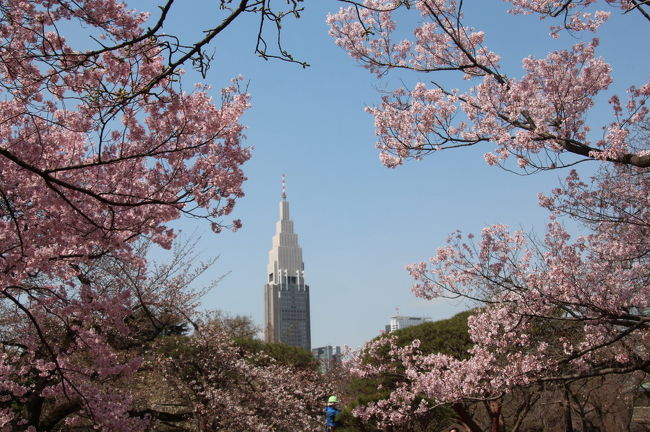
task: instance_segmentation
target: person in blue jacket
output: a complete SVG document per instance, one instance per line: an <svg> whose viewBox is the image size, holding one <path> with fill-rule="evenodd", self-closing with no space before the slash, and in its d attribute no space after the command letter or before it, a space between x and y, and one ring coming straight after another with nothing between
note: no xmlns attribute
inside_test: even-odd
<svg viewBox="0 0 650 432"><path fill-rule="evenodd" d="M338 407L339 399L335 396L330 396L328 399L327 406L325 410L326 424L326 432L333 432L337 426L336 417L341 411Z"/></svg>

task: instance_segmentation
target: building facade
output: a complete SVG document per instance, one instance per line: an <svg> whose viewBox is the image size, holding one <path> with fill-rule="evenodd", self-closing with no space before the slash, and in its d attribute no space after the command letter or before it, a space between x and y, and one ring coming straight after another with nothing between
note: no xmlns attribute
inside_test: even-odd
<svg viewBox="0 0 650 432"><path fill-rule="evenodd" d="M426 317L416 317L408 316L396 315L391 318L390 323L385 329L387 333L401 329L421 324L430 321L430 318Z"/></svg>
<svg viewBox="0 0 650 432"><path fill-rule="evenodd" d="M267 268L267 282L265 286L265 342L280 342L310 350L311 346L309 287L305 282L304 275L304 264L302 258L302 251L298 243L298 238L293 229L293 222L290 218L288 200L287 202L283 177L283 190L280 205L280 218L276 225L276 231L272 241Z"/></svg>
<svg viewBox="0 0 650 432"><path fill-rule="evenodd" d="M341 351L340 346L333 347L329 345L327 346L314 348L311 350L314 357L319 363L320 368L321 372L325 373L332 370L341 364Z"/></svg>

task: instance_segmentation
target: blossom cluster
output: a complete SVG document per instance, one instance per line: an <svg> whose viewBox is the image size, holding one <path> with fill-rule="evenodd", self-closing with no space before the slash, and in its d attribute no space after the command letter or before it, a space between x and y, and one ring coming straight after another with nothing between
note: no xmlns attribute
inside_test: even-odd
<svg viewBox="0 0 650 432"><path fill-rule="evenodd" d="M438 151L490 143L494 148L483 155L486 163L525 173L571 166L588 159L602 165L589 181L573 170L560 187L539 198L540 205L551 212L543 239L499 224L484 228L478 239L456 231L430 259L406 267L415 281L412 292L423 299L464 298L478 306L467 323L473 346L466 359L419 351L418 342L399 348L393 338L383 338L367 346L354 371L363 377L386 374L400 377L388 398L357 406L355 414L386 429L397 427L443 403L452 406L479 400L494 400L530 384L647 370L650 298L648 282L650 218L650 162L647 101L650 96L650 81L628 87L627 96L610 95L611 120L602 126L602 137L594 139L595 125L588 123L589 114L613 82L611 65L598 56L599 37L551 52L544 58L522 58L522 71L516 79L505 73L498 54L487 48L483 31L464 25L463 2L452 0L419 0L404 2L374 0L353 3L328 17L331 37L352 57L378 77L404 69L428 77L409 88L405 85L382 97L380 105L365 109L374 116L381 162L391 168ZM604 6L617 6L626 13L648 15L647 5L625 0L509 0L512 14L533 14L561 25L551 26L551 36L558 37L565 30L574 35L578 32L598 32L611 13ZM430 77L444 71L454 71L465 80L465 88L450 88ZM412 37L398 37L411 30Z"/></svg>
<svg viewBox="0 0 650 432"><path fill-rule="evenodd" d="M497 148L484 156L489 164L503 164L513 156L519 168L528 171L552 168L572 163L563 161L561 153L572 153L580 157L631 163L641 166L650 164L647 155L637 154L627 138L631 128L646 121L648 112L645 103L650 95L650 83L629 87L625 112L614 102L614 120L603 126L605 139L593 140L586 120L596 98L609 88L612 81L610 65L596 54L599 38L549 53L546 58L529 57L522 60L523 74L516 79L503 72L499 55L486 47L484 32L463 24L461 4L454 0L437 1L417 0L411 10L405 11L400 2L385 0L368 2L343 8L328 17L330 34L341 47L371 72L380 77L392 71L406 69L427 75L443 71L458 71L469 84L466 89L448 88L435 82L417 82L412 89L399 88L383 98L381 104L366 110L374 116L381 161L388 167L396 167L409 158L418 159L432 152L490 142ZM563 28L572 31L597 30L610 13L596 9L598 2L590 0L573 1L513 0L512 14L535 13L543 17L565 15ZM403 34L405 29L398 30L398 15L418 12L422 17L412 29L412 38L399 39L394 34ZM628 1L607 1L619 4L625 11L634 9Z"/></svg>
<svg viewBox="0 0 650 432"><path fill-rule="evenodd" d="M105 287L87 273L93 262L111 255L134 267L145 265L134 249L134 241L145 237L167 249L176 235L166 224L184 214L209 219L215 231L240 224L224 222L242 192L244 177L241 165L250 158L250 150L242 144L244 128L239 120L249 106L249 96L239 90L237 77L214 101L209 88L202 85L188 93L180 87L178 65L169 63L170 42L144 26L148 15L133 10L115 0L1 1L0 8L0 245L1 318L3 322L3 353L0 380L3 384L0 430L48 429L65 422L90 422L97 430L134 431L144 428L144 418L131 418L131 397L111 384L128 378L138 367L140 359L122 356L114 347L116 339L128 337L128 323L143 300L125 283ZM90 49L74 30L81 26L94 43ZM17 408L33 406L33 413Z"/></svg>

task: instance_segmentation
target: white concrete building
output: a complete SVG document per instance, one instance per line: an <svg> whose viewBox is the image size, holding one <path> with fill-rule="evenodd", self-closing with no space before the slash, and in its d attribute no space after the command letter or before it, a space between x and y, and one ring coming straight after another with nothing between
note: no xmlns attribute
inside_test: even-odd
<svg viewBox="0 0 650 432"><path fill-rule="evenodd" d="M289 204L286 198L285 182L283 175L282 190L282 197L279 208L280 212L280 218L276 225L276 231L272 241L267 268L267 282L265 286L265 342L280 342L310 350L311 346L309 286L305 283L304 274L304 264L302 260L302 250L298 243L298 238L293 229L293 223L289 215Z"/></svg>
<svg viewBox="0 0 650 432"><path fill-rule="evenodd" d="M421 324L430 321L430 318L426 317L416 317L408 316L396 315L391 317L390 324L386 327L386 331L389 332Z"/></svg>

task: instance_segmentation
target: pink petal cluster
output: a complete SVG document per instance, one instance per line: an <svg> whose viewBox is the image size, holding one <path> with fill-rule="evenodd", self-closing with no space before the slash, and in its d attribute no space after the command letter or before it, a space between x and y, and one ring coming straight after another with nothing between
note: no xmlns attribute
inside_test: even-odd
<svg viewBox="0 0 650 432"><path fill-rule="evenodd" d="M379 363L359 360L354 371L361 376L388 374L401 376L397 389L387 399L357 407L355 414L385 427L402 423L436 405L493 398L510 392L513 388L537 382L562 380L603 374L632 372L647 366L648 354L650 291L647 281L647 270L650 266L650 178L647 172L631 167L604 168L588 185L572 170L561 188L556 188L550 196L540 195L540 204L552 211L544 241L537 241L521 232L510 232L506 226L496 225L483 229L479 241L455 232L429 261L407 266L416 281L412 291L418 296L429 299L440 297L464 297L481 305L468 321L470 336L474 344L466 361L440 354L424 354L418 350L418 340L408 347L397 347L394 338L381 338L363 349L366 356L382 359ZM588 228L588 233L573 238L559 220L560 216L572 218ZM389 345L389 360L382 358L380 348ZM413 404L420 397L426 398L416 410Z"/></svg>
<svg viewBox="0 0 650 432"><path fill-rule="evenodd" d="M386 0L352 5L328 16L330 34L340 46L371 72L380 77L392 71L407 69L425 75L445 71L456 71L469 83L465 89L448 88L430 79L416 84L412 89L400 88L383 98L380 105L365 109L374 116L381 162L392 168L411 158L418 159L431 152L491 142L497 147L485 156L488 164L504 164L513 155L519 168L526 172L572 164L561 157L562 153L571 153L579 157L630 163L640 166L650 166L648 155L638 154L627 138L630 129L644 122L647 116L648 83L629 89L625 113L616 102L612 122L603 126L605 139L592 141L586 120L596 98L609 88L612 81L610 65L596 54L599 41L596 37L589 43L579 43L567 49L550 52L546 58L525 58L522 62L523 71L515 73L521 78L509 77L501 68L499 55L487 48L483 31L463 25L461 5L455 0L440 1L420 0L412 2L415 7L407 10L397 2ZM510 13L536 13L543 17L564 16L567 29L574 31L589 29L595 32L609 14L601 10L585 11L597 6L598 1L511 0L514 6ZM406 39L395 39L399 23L419 22L409 29L399 29L399 35L411 29L413 37ZM625 10L635 10L628 1L612 1ZM420 14L412 20L397 20L398 14Z"/></svg>
<svg viewBox="0 0 650 432"><path fill-rule="evenodd" d="M562 185L538 199L551 212L545 235L539 239L499 224L485 228L477 240L456 231L431 259L406 267L415 281L413 294L428 300L440 297L465 298L479 306L467 324L474 345L466 359L420 352L417 342L400 348L392 338L382 338L367 345L354 370L361 376L386 375L400 378L389 398L357 407L354 414L387 430L398 428L437 405L492 400L528 384L648 370L650 290L648 283L650 248L650 156L647 130L650 83L629 87L625 98L608 95L613 117L602 128L602 138L594 141L587 119L596 102L612 84L612 67L597 54L599 38L547 53L546 58L524 57L518 79L505 74L498 55L487 48L482 31L463 25L462 3L454 0L416 0L407 4L385 1L354 3L327 18L334 41L378 77L404 68L427 76L411 88L398 88L367 111L374 116L381 161L390 168L441 150L491 143L493 148L483 154L487 164L505 166L526 173L569 166L588 159L615 163L602 167L588 182L572 170ZM564 30L597 32L610 15L599 7L616 4L625 12L647 14L647 6L624 0L509 0L512 14L533 14L563 23L551 28L554 37ZM430 78L443 71L454 71L468 82L464 89L450 88ZM561 221L580 227L580 235L573 234ZM413 31L410 39L395 38L406 31Z"/></svg>
<svg viewBox="0 0 650 432"><path fill-rule="evenodd" d="M389 360L378 365L359 360L355 368L357 375L368 376L389 373L402 375L397 388L388 399L358 407L354 413L364 419L372 419L383 427L403 423L418 413L412 402L422 396L427 398L429 406L490 398L507 393L515 387L547 380L575 379L581 376L629 372L644 368L648 360L650 289L647 282L650 251L650 176L637 169L617 167L604 170L588 185L574 171L569 174L563 187L555 189L551 196L540 196L540 203L552 212L546 235L541 243L520 232L511 233L504 225L495 225L484 229L478 242L456 232L429 262L413 264L407 268L416 281L412 291L418 296L429 299L440 297L464 297L482 305L468 321L470 334L474 345L467 360L459 360L447 355L420 353L417 342L402 349L390 338L382 338L366 347L364 354L379 357L378 346L389 344ZM590 232L574 239L557 219L566 215L588 227Z"/></svg>
<svg viewBox="0 0 650 432"><path fill-rule="evenodd" d="M4 400L0 410L0 430L30 430L28 415L14 408L13 402L30 405L52 400L63 412L77 413L65 422L90 422L99 431L136 431L145 428L146 418L130 418L131 396L110 385L131 375L139 366L141 360L122 356L112 345L112 338L128 336L125 322L142 301L127 283L106 287L89 274L92 262L110 255L136 268L145 263L134 251L134 240L145 237L167 249L176 235L165 224L185 214L210 220L216 232L230 225L222 219L232 211L245 177L240 166L250 158L250 150L242 145L244 127L238 121L249 106L249 96L238 89L239 77L214 100L203 85L188 93L178 85L179 70L168 62L169 41L154 35L148 36L142 26L148 15L129 10L124 3L113 0L1 1L0 42L0 272L4 353L0 361L0 380ZM64 31L80 26L98 42L92 50L70 45ZM173 297L179 292L172 287L165 295Z"/></svg>
<svg viewBox="0 0 650 432"><path fill-rule="evenodd" d="M202 430L215 430L268 432L286 430L317 430L321 427L323 412L323 402L332 391L327 384L323 383L319 373L311 370L298 369L285 364L280 364L263 353L247 353L235 345L230 337L221 328L200 322L200 329L190 338L189 343L179 344L181 355L154 359L151 367L163 369L167 385L175 390L167 402L172 406L176 403L188 407L194 414L195 421L202 425ZM184 351L195 352L194 356L183 356Z"/></svg>
<svg viewBox="0 0 650 432"><path fill-rule="evenodd" d="M592 4L597 3L597 0L564 1L550 0L505 0L513 4L513 8L509 11L514 14L538 14L541 20L550 17L562 17L564 21L564 25L551 27L553 37L559 37L559 33L563 30L578 31L588 30L594 32L609 18L610 13L606 11L598 10L592 12L588 10ZM605 0L610 4L618 4L625 11L630 10L632 6L628 0Z"/></svg>

